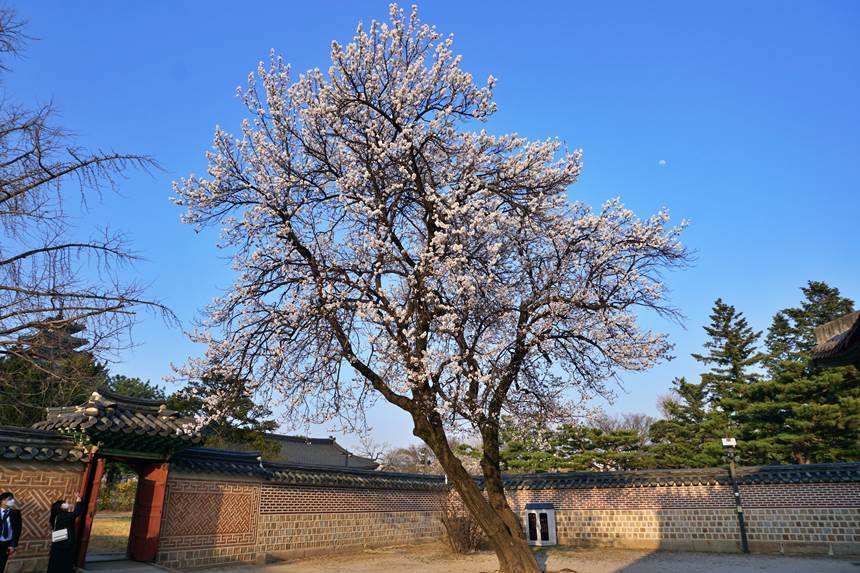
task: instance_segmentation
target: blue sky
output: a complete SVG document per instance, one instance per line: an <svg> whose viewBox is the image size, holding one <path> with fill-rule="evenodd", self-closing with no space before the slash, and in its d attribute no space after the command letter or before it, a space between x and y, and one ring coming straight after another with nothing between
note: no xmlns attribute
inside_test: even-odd
<svg viewBox="0 0 860 573"><path fill-rule="evenodd" d="M584 151L584 173L569 195L596 204L617 195L643 217L664 206L691 223L684 240L697 256L692 268L668 276L673 302L687 317L684 327L647 317L645 324L669 332L678 358L644 374L623 377L624 388L608 411L656 413L655 401L678 375L696 376L700 369L689 357L704 341L701 327L716 296L739 307L756 328L765 330L775 310L798 303L800 286L810 279L825 280L860 300L860 273L856 237L860 198L860 4L853 2L435 2L420 4L422 19L453 35L465 68L480 78L496 75L499 112L488 129L540 138L555 136ZM179 224L179 209L169 203L172 179L206 170L204 156L216 124L234 131L244 111L234 92L272 47L298 70L327 66L330 40L348 41L357 22L387 17L387 2L120 2L68 1L10 2L29 23L27 33L35 38L2 85L10 99L32 104L52 99L61 112L60 120L85 146L150 154L164 167L161 173L130 172L118 195L106 195L80 222L82 229L93 223L125 231L146 260L135 271L152 285L149 294L167 301L189 328L199 309L230 284L231 274L214 246L214 236ZM146 316L134 334L139 347L123 354L114 371L157 381L198 349L157 319ZM398 445L412 441L407 418L388 407L376 407L370 417L376 439Z"/></svg>

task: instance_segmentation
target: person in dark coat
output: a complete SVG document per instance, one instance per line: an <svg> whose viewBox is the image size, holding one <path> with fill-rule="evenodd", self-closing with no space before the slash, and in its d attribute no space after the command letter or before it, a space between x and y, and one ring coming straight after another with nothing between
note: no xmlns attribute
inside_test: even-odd
<svg viewBox="0 0 860 573"><path fill-rule="evenodd" d="M75 532L75 519L83 513L83 505L79 496L78 496L73 510L65 500L57 500L51 505L50 520L52 532L66 531L65 535L66 539L52 542L47 573L73 573L76 569L77 546Z"/></svg>
<svg viewBox="0 0 860 573"><path fill-rule="evenodd" d="M4 571L8 560L16 551L22 531L22 519L20 511L16 507L16 500L14 495L10 492L5 492L0 495L0 573Z"/></svg>

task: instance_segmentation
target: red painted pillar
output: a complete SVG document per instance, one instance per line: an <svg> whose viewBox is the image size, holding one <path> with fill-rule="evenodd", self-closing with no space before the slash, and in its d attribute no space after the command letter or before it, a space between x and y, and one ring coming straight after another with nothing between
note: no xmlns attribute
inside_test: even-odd
<svg viewBox="0 0 860 573"><path fill-rule="evenodd" d="M84 474L82 489L82 500L85 505L84 513L80 521L78 543L78 566L82 567L85 561L87 549L97 504L98 495L101 481L105 468L106 461L105 458L93 458L89 462Z"/></svg>
<svg viewBox="0 0 860 573"><path fill-rule="evenodd" d="M128 554L130 559L138 561L155 561L157 554L160 528L168 471L168 463L153 463L139 466L139 480L131 526Z"/></svg>

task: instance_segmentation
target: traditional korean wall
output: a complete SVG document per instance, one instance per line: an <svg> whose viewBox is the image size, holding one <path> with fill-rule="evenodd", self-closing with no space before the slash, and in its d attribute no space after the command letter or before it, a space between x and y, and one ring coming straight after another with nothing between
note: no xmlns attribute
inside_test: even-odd
<svg viewBox="0 0 860 573"><path fill-rule="evenodd" d="M18 549L7 565L6 573L46 571L51 535L48 519L51 504L58 499L74 499L79 489L84 468L82 463L0 460L0 491L13 491L22 514L23 528Z"/></svg>
<svg viewBox="0 0 860 573"><path fill-rule="evenodd" d="M522 513L526 502L552 502L556 509L557 533L559 544L584 547L606 547L735 552L740 550L740 532L730 485L707 485L647 486L562 489L514 490L509 497L513 506ZM746 517L749 545L751 552L773 552L844 555L860 554L860 483L755 484L741 485L740 490Z"/></svg>
<svg viewBox="0 0 860 573"><path fill-rule="evenodd" d="M437 492L418 490L283 485L252 478L246 479L186 472L172 472L168 480L159 549L158 562L169 567L185 568L220 565L238 562L263 562L267 559L306 555L312 553L357 550L367 547L377 547L440 540L442 533L438 512Z"/></svg>
<svg viewBox="0 0 860 573"><path fill-rule="evenodd" d="M158 561L164 565L184 568L292 557L321 552L355 551L367 547L438 541L443 534L439 518L439 489L422 488L419 478L415 489L359 486L305 485L277 483L277 472L261 477L244 479L200 472L172 471L168 484ZM594 474L546 479L539 476L522 478L508 491L512 506L522 513L527 502L551 502L556 508L558 543L571 546L739 552L740 534L730 485L719 482L719 470L703 470L698 482L691 483L687 474L674 485L664 482L673 472L660 472L658 477L638 474ZM854 479L857 467L838 478L843 482L767 483L745 483L741 485L751 551L841 555L860 554L860 479ZM608 482L590 486L583 485L584 479ZM620 483L625 478L639 480L635 485ZM823 480L835 478L820 469Z"/></svg>

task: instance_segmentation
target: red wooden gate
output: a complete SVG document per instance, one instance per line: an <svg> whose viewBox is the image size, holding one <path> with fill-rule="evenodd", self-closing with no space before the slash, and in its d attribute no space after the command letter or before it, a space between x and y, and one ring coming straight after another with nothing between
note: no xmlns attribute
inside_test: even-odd
<svg viewBox="0 0 860 573"><path fill-rule="evenodd" d="M131 527L128 550L129 558L136 561L155 561L157 553L160 528L168 471L168 463L153 463L138 465L139 479Z"/></svg>

